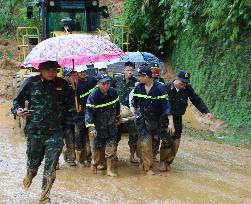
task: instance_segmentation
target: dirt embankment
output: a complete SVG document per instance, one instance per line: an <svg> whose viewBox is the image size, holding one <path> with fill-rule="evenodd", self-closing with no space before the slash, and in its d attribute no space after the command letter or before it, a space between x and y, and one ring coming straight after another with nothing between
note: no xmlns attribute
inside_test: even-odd
<svg viewBox="0 0 251 204"><path fill-rule="evenodd" d="M0 38L0 97L8 99L12 99L13 95L12 82L13 84L13 78L18 70L18 64L19 66L18 59L18 52L17 50L15 41L10 41L4 40Z"/></svg>

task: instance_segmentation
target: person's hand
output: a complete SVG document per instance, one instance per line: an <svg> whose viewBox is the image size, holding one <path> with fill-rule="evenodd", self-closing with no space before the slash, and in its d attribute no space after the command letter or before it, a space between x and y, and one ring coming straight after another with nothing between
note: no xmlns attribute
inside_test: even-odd
<svg viewBox="0 0 251 204"><path fill-rule="evenodd" d="M132 116L136 115L135 114L135 110L132 106L130 109Z"/></svg>
<svg viewBox="0 0 251 204"><path fill-rule="evenodd" d="M116 120L118 125L120 125L122 122L122 118L120 114L119 116L117 116Z"/></svg>
<svg viewBox="0 0 251 204"><path fill-rule="evenodd" d="M175 131L174 124L170 122L169 121L168 128L168 132L172 135L174 135Z"/></svg>
<svg viewBox="0 0 251 204"><path fill-rule="evenodd" d="M30 114L27 109L28 108L19 108L17 111L17 116L24 118L30 115Z"/></svg>
<svg viewBox="0 0 251 204"><path fill-rule="evenodd" d="M96 130L95 129L89 132L89 137L94 138L96 138L97 134Z"/></svg>
<svg viewBox="0 0 251 204"><path fill-rule="evenodd" d="M207 113L206 116L207 117L210 119L213 119L213 115L211 113Z"/></svg>

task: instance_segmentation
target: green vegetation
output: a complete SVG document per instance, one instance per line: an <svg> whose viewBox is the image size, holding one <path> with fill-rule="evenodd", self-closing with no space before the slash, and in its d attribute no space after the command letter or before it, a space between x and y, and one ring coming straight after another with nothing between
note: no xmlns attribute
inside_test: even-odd
<svg viewBox="0 0 251 204"><path fill-rule="evenodd" d="M225 143L231 145L238 147L250 149L251 151L251 133L245 132L241 132L234 130L226 130L221 132L215 133L208 131L195 129L189 126L185 126L183 135L195 138L200 139L206 140L214 142L221 144Z"/></svg>
<svg viewBox="0 0 251 204"><path fill-rule="evenodd" d="M153 52L157 54L168 54L171 58L174 69L186 69L192 73L191 82L195 88L205 101L214 114L225 121L233 127L246 128L251 128L251 95L250 91L251 85L251 60L250 56L251 48L251 1L247 0L207 0L203 1L193 0L145 0L141 2L136 0L125 0L124 7L120 21L126 24L131 24L132 36L132 46L133 50L143 50Z"/></svg>
<svg viewBox="0 0 251 204"><path fill-rule="evenodd" d="M34 9L34 14L34 18L30 19L27 19L26 14L26 7L29 5L33 5L38 1L32 0L7 0L9 1L4 0L0 0L0 33L3 37L7 37L15 35L16 30L18 26L37 26L38 24L38 20L35 16L38 16L38 9Z"/></svg>

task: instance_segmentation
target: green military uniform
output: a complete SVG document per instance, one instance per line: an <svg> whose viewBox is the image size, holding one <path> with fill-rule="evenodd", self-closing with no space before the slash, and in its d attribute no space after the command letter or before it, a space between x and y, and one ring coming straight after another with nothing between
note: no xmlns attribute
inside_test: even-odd
<svg viewBox="0 0 251 204"><path fill-rule="evenodd" d="M137 79L134 77L133 76L129 78L129 80L127 83L124 76L119 76L115 78L116 88L119 95L120 101L121 104L125 106L129 107L129 96L130 92L134 89L136 82L137 84ZM134 121L129 121L128 124L128 129L129 137L128 146L129 144L131 154L133 154L136 152L137 148L138 137ZM122 125L119 126L118 142L120 141L122 132Z"/></svg>
<svg viewBox="0 0 251 204"><path fill-rule="evenodd" d="M69 97L69 88L66 81L60 78L57 78L53 81L44 80L41 76L36 76L28 79L24 82L13 102L12 112L16 115L18 108L25 108L25 101L28 101L28 109L35 110L26 119L26 125L24 130L27 137L27 175L24 181L25 188L31 185L32 180L36 175L39 167L43 159L45 158L45 163L43 175L41 202L48 201L51 187L56 177L56 166L63 147L63 132L64 124L63 124L66 111L71 108L71 97Z"/></svg>

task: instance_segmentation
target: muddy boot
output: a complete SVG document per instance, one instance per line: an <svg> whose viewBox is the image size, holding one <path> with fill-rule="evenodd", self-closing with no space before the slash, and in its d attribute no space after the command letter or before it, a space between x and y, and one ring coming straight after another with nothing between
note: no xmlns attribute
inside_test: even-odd
<svg viewBox="0 0 251 204"><path fill-rule="evenodd" d="M56 170L59 170L60 169L59 165L59 161L56 166Z"/></svg>
<svg viewBox="0 0 251 204"><path fill-rule="evenodd" d="M45 187L43 187L42 192L40 198L40 203L43 204L51 203L50 198L49 199L51 189L56 177L56 172L53 172L52 176L49 178L47 180Z"/></svg>
<svg viewBox="0 0 251 204"><path fill-rule="evenodd" d="M37 174L38 168L32 168L34 169L30 168L27 168L27 173L24 179L23 180L23 184L25 188L29 188L31 184L33 179Z"/></svg>
<svg viewBox="0 0 251 204"><path fill-rule="evenodd" d="M135 155L137 149L137 145L129 145L130 149L130 162L133 163L139 163L139 161L135 159L134 155Z"/></svg>
<svg viewBox="0 0 251 204"><path fill-rule="evenodd" d="M147 171L146 170L146 174L150 176L156 175L155 174L155 172L151 169Z"/></svg>
<svg viewBox="0 0 251 204"><path fill-rule="evenodd" d="M113 160L109 159L107 159L107 175L112 177L116 177L118 175L112 171L112 168Z"/></svg>
<svg viewBox="0 0 251 204"><path fill-rule="evenodd" d="M82 167L85 167L86 166L84 162L84 158L85 154L84 155L84 150L79 150L81 151L77 150L75 151L76 155L76 160L78 165Z"/></svg>
<svg viewBox="0 0 251 204"><path fill-rule="evenodd" d="M92 164L91 166L91 170L93 174L97 174L97 166Z"/></svg>
<svg viewBox="0 0 251 204"><path fill-rule="evenodd" d="M159 171L163 172L167 171L166 162L162 161L159 163Z"/></svg>
<svg viewBox="0 0 251 204"><path fill-rule="evenodd" d="M102 160L102 163L97 166L97 169L100 170L106 170L107 168L105 159L103 162Z"/></svg>
<svg viewBox="0 0 251 204"><path fill-rule="evenodd" d="M153 159L152 147L152 143L151 139L149 139L142 142L141 141L141 145L142 159L144 167L144 170L147 171L151 169L153 162L152 157Z"/></svg>
<svg viewBox="0 0 251 204"><path fill-rule="evenodd" d="M106 162L107 163L105 156L105 149L103 148L100 152L100 160L101 160L99 165L97 167L98 170L106 170L107 168Z"/></svg>
<svg viewBox="0 0 251 204"><path fill-rule="evenodd" d="M75 161L73 161L67 160L66 163L68 166L72 167L76 166L76 165Z"/></svg>
<svg viewBox="0 0 251 204"><path fill-rule="evenodd" d="M166 162L170 156L171 150L171 148L169 148L161 146L160 153L160 160L159 167L159 171L163 172L167 171L167 162Z"/></svg>

